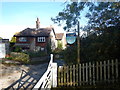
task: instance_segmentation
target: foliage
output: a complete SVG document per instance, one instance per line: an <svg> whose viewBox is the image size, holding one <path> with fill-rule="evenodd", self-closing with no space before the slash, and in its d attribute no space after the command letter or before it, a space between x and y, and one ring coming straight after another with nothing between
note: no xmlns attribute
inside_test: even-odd
<svg viewBox="0 0 120 90"><path fill-rule="evenodd" d="M37 52L29 51L24 52L30 56L30 58L36 57L40 57L45 56L48 54L44 51L39 51Z"/></svg>
<svg viewBox="0 0 120 90"><path fill-rule="evenodd" d="M112 26L116 26L120 25L120 8L119 10L120 5L120 1L118 2L98 2L94 3L90 2L77 2L67 3L66 7L61 11L58 14L55 18L51 18L51 19L54 23L61 24L62 24L64 21L66 25L65 25L64 29L69 31L70 30L74 29L77 23L77 21L79 21L83 16L81 14L82 11L84 11L88 13L84 16L86 17L90 20L88 20L88 25L86 27L90 30L92 29L97 30L95 29L99 30L103 30L101 29ZM86 9L86 8L88 8L87 12Z"/></svg>
<svg viewBox="0 0 120 90"><path fill-rule="evenodd" d="M17 42L16 41L16 37L12 37L10 42L13 43Z"/></svg>
<svg viewBox="0 0 120 90"><path fill-rule="evenodd" d="M47 47L47 54L50 54L52 52L51 45L50 41L48 41L47 45L46 49Z"/></svg>
<svg viewBox="0 0 120 90"><path fill-rule="evenodd" d="M1 37L0 37L1 40L3 38Z"/></svg>
<svg viewBox="0 0 120 90"><path fill-rule="evenodd" d="M30 59L29 60L29 55L28 55L24 53L11 52L10 55L11 56L13 60L19 61L24 63L28 63Z"/></svg>
<svg viewBox="0 0 120 90"><path fill-rule="evenodd" d="M14 58L12 57L4 57L7 59L12 60Z"/></svg>
<svg viewBox="0 0 120 90"><path fill-rule="evenodd" d="M77 23L78 20L82 17L80 12L85 9L86 6L89 9L86 15L86 16L89 20L88 19L88 24L85 28L84 26L84 30L89 31L90 34L83 38L81 38L80 49L80 58L81 62L88 61L92 61L114 59L120 59L119 54L120 49L119 45L120 41L120 8L119 10L120 5L120 1L118 2L98 2L94 3L90 2L76 2L68 3L61 13L60 11L57 16L54 18L52 18L53 23L62 24L64 20L66 23L66 25L64 29L68 30L68 31L73 29ZM68 47L64 52L64 56L66 62L67 61L69 63L76 62L77 49L73 48L76 46L72 47Z"/></svg>
<svg viewBox="0 0 120 90"><path fill-rule="evenodd" d="M80 45L80 60L81 62L94 61L109 60L114 59L118 59L118 60L120 59L119 54L120 48L119 43L120 45L120 27L110 27L108 28L107 28L102 31L105 31L101 33L101 35L96 34L98 33L94 33L85 38L81 38ZM64 59L67 64L77 63L77 50L76 43L75 45L70 47L66 48L63 52Z"/></svg>
<svg viewBox="0 0 120 90"><path fill-rule="evenodd" d="M120 49L119 45L120 41L120 27L110 27L103 30L105 31L101 33L103 34L99 35L98 35L95 33L87 37L82 39L81 42L81 50L80 48L81 52L79 53L81 53L80 58L81 56L81 61L91 61L95 60L93 61L104 60L119 59L120 59L119 54Z"/></svg>
<svg viewBox="0 0 120 90"><path fill-rule="evenodd" d="M120 8L119 10L120 6L120 1L118 2L99 2L93 5L90 5L89 7L89 11L86 16L88 18L89 18L88 26L96 30L97 28L97 30L101 30L107 27L113 26L117 26L120 25Z"/></svg>
<svg viewBox="0 0 120 90"><path fill-rule="evenodd" d="M22 50L22 48L18 46L14 46L13 51L14 52L21 52Z"/></svg>
<svg viewBox="0 0 120 90"><path fill-rule="evenodd" d="M71 46L67 48L63 51L63 59L65 60L66 64L73 64L77 63L77 47L75 46Z"/></svg>
<svg viewBox="0 0 120 90"><path fill-rule="evenodd" d="M58 23L60 26L63 22L64 20L66 25L64 28L64 29L69 31L70 28L71 30L71 28L76 26L74 25L76 25L78 20L80 19L80 14L82 13L80 13L84 8L84 7L86 4L86 2L71 2L73 3L68 3L64 9L62 10L64 11L59 12L57 16L55 18L51 18L51 19L54 23Z"/></svg>
<svg viewBox="0 0 120 90"><path fill-rule="evenodd" d="M62 50L63 49L62 42L60 41L58 41L58 47L57 48Z"/></svg>

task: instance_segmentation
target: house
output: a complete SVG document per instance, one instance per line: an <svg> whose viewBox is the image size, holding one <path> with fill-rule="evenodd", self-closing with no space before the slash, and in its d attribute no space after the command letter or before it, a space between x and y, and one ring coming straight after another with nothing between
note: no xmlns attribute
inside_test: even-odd
<svg viewBox="0 0 120 90"><path fill-rule="evenodd" d="M9 54L9 39L2 39L1 37L0 42L0 58L5 58L6 55Z"/></svg>
<svg viewBox="0 0 120 90"><path fill-rule="evenodd" d="M52 50L56 50L54 49L57 48L57 43L55 31L53 27L52 26L44 28L40 28L40 23L38 17L36 23L36 28L27 28L20 32L16 35L13 36L16 37L16 41L15 46L18 46L22 48L23 49L31 50L33 51L37 51L41 50L42 51L47 50L47 47L50 46Z"/></svg>
<svg viewBox="0 0 120 90"><path fill-rule="evenodd" d="M67 45L66 41L66 37L65 33L56 33L57 46L58 48L58 44L61 43L62 44L62 48L65 49L66 47L66 43Z"/></svg>

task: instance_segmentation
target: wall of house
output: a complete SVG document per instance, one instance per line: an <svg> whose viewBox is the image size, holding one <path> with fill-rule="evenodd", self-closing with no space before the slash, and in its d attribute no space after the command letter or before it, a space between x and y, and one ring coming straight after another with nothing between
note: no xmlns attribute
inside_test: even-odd
<svg viewBox="0 0 120 90"><path fill-rule="evenodd" d="M51 45L51 49L54 50L55 50L56 47L57 49L57 41L54 34L53 29L50 34Z"/></svg>
<svg viewBox="0 0 120 90"><path fill-rule="evenodd" d="M16 37L16 43L30 43L30 42L32 39L32 37L27 37L27 42L20 42L19 39L21 37Z"/></svg>
<svg viewBox="0 0 120 90"><path fill-rule="evenodd" d="M63 46L63 49L65 49L67 44L66 39L66 34L65 32L61 41Z"/></svg>
<svg viewBox="0 0 120 90"><path fill-rule="evenodd" d="M38 42L36 37L36 46L45 47L46 47L48 39L48 37L45 37L45 42Z"/></svg>
<svg viewBox="0 0 120 90"><path fill-rule="evenodd" d="M6 52L6 50L5 43L0 43L0 59L3 58L5 58Z"/></svg>

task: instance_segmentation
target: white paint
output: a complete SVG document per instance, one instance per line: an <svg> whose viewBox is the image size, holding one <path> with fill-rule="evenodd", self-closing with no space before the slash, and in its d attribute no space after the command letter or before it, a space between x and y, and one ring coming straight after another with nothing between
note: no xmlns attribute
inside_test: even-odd
<svg viewBox="0 0 120 90"><path fill-rule="evenodd" d="M6 52L5 48L5 44L4 43L0 43L0 58L5 58Z"/></svg>
<svg viewBox="0 0 120 90"><path fill-rule="evenodd" d="M42 88L43 89L47 89L52 87L56 87L57 85L57 63L53 63L53 54L51 54L51 59L49 63L48 68L46 71L37 83L34 87L33 90L38 90Z"/></svg>
<svg viewBox="0 0 120 90"><path fill-rule="evenodd" d="M52 74L53 82L52 80L53 85L52 83L53 87L57 87L57 63L53 63L52 66L53 67L52 72L53 72Z"/></svg>

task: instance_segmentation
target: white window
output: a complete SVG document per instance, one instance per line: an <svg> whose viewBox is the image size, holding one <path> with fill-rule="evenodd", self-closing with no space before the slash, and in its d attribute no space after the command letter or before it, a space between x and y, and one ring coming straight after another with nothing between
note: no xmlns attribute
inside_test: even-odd
<svg viewBox="0 0 120 90"><path fill-rule="evenodd" d="M38 42L45 42L45 37L38 37Z"/></svg>
<svg viewBox="0 0 120 90"><path fill-rule="evenodd" d="M21 42L26 42L27 40L27 38L25 37L20 37L19 40Z"/></svg>

